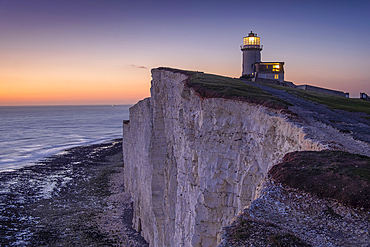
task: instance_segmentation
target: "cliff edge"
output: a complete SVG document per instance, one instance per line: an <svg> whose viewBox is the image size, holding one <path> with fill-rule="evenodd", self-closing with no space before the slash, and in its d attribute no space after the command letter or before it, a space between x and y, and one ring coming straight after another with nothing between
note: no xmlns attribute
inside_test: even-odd
<svg viewBox="0 0 370 247"><path fill-rule="evenodd" d="M291 111L295 106L256 87L234 79L194 72L165 68L152 69L151 97L140 101L130 109L130 122L123 125L123 154L125 166L125 190L131 194L134 206L133 225L152 246L215 246L221 242L222 228L232 223L235 216L245 208L253 206L252 202L266 189L266 175L272 167L282 161L287 153L298 151L340 150L369 156L369 144L342 133L331 126L316 120L302 122L297 114Z"/></svg>

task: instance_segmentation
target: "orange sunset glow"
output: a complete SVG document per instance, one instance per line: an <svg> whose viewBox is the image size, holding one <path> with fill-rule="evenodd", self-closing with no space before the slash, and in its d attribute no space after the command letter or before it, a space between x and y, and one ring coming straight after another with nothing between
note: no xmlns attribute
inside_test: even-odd
<svg viewBox="0 0 370 247"><path fill-rule="evenodd" d="M262 61L285 61L285 79L293 82L297 85L308 84L348 92L351 97L358 97L360 92L370 92L370 75L368 71L367 61L370 56L368 42L370 34L366 25L369 21L369 17L365 10L369 3L360 6L347 3L339 3L334 6L320 1L293 4L289 1L258 3L241 2L237 1L213 3L211 9L208 1L175 2L161 1L154 3L147 1L126 2L122 1L65 1L61 2L47 1L0 1L0 24L2 40L0 46L0 105L101 104L132 104L150 95L150 69L158 67L172 67L187 70L193 70L233 77L241 77L241 52L239 48L248 32L252 30L258 32L261 45L265 46L262 52ZM255 10L245 15L246 8ZM279 13L278 19L273 13Z"/></svg>

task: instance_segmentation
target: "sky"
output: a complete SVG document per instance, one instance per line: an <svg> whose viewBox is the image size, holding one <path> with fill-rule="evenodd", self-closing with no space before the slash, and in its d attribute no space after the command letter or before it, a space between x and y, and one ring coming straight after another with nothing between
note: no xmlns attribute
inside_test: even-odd
<svg viewBox="0 0 370 247"><path fill-rule="evenodd" d="M242 53L240 49L244 37L251 31L258 34L263 46L262 61L285 61L285 79L298 85L307 84L349 92L351 97L359 97L359 92L370 94L370 70L368 61L370 57L370 1L349 0L273 1L230 0L226 1L190 0L186 1L166 0L32 0L0 0L0 106L13 105L117 104L133 104L150 95L151 68L169 67L235 77L241 77Z"/></svg>

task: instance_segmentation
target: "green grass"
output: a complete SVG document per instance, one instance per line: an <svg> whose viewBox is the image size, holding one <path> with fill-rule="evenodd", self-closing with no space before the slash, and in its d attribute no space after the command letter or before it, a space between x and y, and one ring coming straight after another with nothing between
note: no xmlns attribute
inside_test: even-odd
<svg viewBox="0 0 370 247"><path fill-rule="evenodd" d="M348 98L339 96L331 95L324 94L315 92L281 86L267 84L263 84L271 87L283 90L302 99L313 102L325 105L332 109L338 109L347 111L352 112L363 112L370 115L370 101L364 101L366 100ZM364 117L369 119L370 117Z"/></svg>
<svg viewBox="0 0 370 247"><path fill-rule="evenodd" d="M252 103L262 104L268 106L280 106L280 108L287 108L290 104L276 97L269 93L264 91L259 88L245 83L238 79L227 77L215 75L196 72L193 72L190 78L188 85L196 90L200 94L204 97L208 97L210 98L215 97L228 98L235 99L240 98Z"/></svg>

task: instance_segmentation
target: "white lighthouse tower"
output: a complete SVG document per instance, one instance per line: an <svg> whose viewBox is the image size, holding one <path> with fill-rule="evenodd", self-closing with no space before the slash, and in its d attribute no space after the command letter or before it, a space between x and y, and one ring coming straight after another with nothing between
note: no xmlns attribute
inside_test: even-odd
<svg viewBox="0 0 370 247"><path fill-rule="evenodd" d="M262 47L260 44L260 38L256 34L251 31L248 36L243 38L243 44L241 47L241 49L243 53L242 76L250 77L254 77L255 69L255 64L261 62L261 53Z"/></svg>

